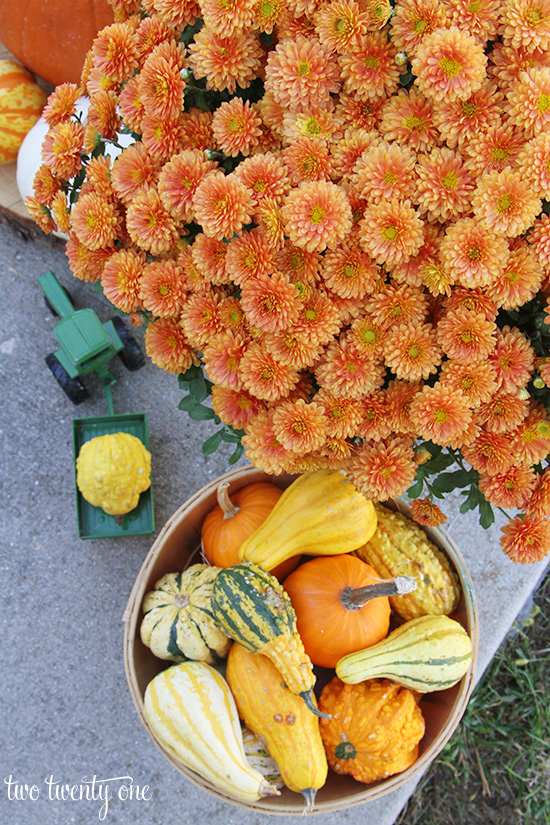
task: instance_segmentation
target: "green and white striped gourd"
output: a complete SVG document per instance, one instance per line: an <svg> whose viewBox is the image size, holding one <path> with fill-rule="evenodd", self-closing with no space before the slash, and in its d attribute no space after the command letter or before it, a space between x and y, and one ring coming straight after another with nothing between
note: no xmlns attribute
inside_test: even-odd
<svg viewBox="0 0 550 825"><path fill-rule="evenodd" d="M456 684L468 670L472 659L472 644L468 633L460 623L444 615L426 615L409 621L394 630L388 637L366 649L345 656L337 662L336 673L343 682L353 684L372 678L387 678L408 688L423 693L443 690Z"/></svg>
<svg viewBox="0 0 550 825"><path fill-rule="evenodd" d="M212 587L220 568L204 564L194 564L182 572L166 574L156 582L154 590L146 595L143 604L144 617L140 629L141 640L158 658L179 662L187 659L206 662L212 664L221 662L227 655L232 642L215 621L211 608Z"/></svg>
<svg viewBox="0 0 550 825"><path fill-rule="evenodd" d="M252 802L269 795L279 795L279 791L263 778L261 773L250 765L245 756L240 721L233 696L226 681L216 669L203 662L183 662L157 674L147 686L144 698L144 712L147 723L156 740L179 762L194 771L215 787L233 798L246 802Z"/></svg>
<svg viewBox="0 0 550 825"><path fill-rule="evenodd" d="M316 681L311 661L305 651L296 627L296 615L288 595L275 577L256 564L249 562L221 569L214 583L212 594L212 611L215 619L228 636L242 645L246 650L267 656L279 671L287 687L294 693L302 696L310 710L318 716L322 715L312 700L312 689Z"/></svg>

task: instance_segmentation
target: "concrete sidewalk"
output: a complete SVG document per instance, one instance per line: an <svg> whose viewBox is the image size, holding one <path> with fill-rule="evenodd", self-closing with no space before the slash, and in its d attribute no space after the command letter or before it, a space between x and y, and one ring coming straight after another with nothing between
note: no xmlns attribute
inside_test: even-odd
<svg viewBox="0 0 550 825"><path fill-rule="evenodd" d="M0 226L0 281L4 298L0 327L1 447L1 573L3 608L1 616L2 660L1 728L4 734L1 758L0 821L22 825L86 825L99 821L124 825L180 825L207 820L212 825L256 825L271 818L221 803L184 779L160 755L139 722L126 685L122 656L123 614L134 581L147 552L164 522L196 490L225 471L230 449L206 458L201 454L201 442L211 433L208 424L193 422L176 407L181 396L175 378L150 364L134 375L114 364L119 379L113 390L115 412L145 412L149 418L156 525L155 535L115 540L82 541L77 536L72 447L72 418L106 414L104 393L98 382L87 381L92 398L76 410L57 386L46 367L43 357L56 348L53 319L35 279L50 268L70 291L77 306L93 305L103 321L113 314L109 304L70 274L62 243L39 236L27 242L6 226ZM458 515L459 496L445 502L448 530L468 562L476 587L480 617L479 677L546 568L545 562L530 566L512 565L498 545L500 522L485 533L472 515ZM411 791L412 783L378 801L335 814L314 817L319 825L375 822L379 825L392 825ZM104 800L55 800L56 788L63 784L75 785L94 778L110 778L113 797L105 811ZM35 788L35 800L8 799L8 777ZM122 801L118 796L119 786L130 783L129 777L152 798Z"/></svg>

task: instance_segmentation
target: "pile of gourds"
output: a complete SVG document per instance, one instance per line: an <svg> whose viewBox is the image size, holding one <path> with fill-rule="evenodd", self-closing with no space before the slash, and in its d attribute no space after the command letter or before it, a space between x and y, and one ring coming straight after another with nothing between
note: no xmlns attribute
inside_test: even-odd
<svg viewBox="0 0 550 825"><path fill-rule="evenodd" d="M420 702L423 694L455 685L468 670L472 655L471 638L460 623L449 617L462 597L458 578L448 559L409 518L364 498L340 470L320 470L299 476L284 492L269 483L248 485L229 499L226 485L219 485L217 506L208 514L201 529L204 562L162 577L144 599L141 638L156 656L176 663L152 678L144 697L145 717L154 736L172 756L231 797L248 803L278 792L282 785L305 796L305 812L313 809L316 792L325 784L329 770L351 774L358 782L371 783L409 768L417 758L425 727ZM315 698L316 668L329 680Z"/></svg>

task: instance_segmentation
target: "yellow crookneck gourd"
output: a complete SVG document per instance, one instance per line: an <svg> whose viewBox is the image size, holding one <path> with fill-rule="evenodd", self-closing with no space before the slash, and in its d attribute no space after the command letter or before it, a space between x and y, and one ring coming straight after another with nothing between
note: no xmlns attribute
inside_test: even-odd
<svg viewBox="0 0 550 825"><path fill-rule="evenodd" d="M151 454L137 437L125 432L118 432L95 437L84 443L79 452L76 463L76 480L77 486L84 499L94 506L100 508L120 522L123 516L137 506L140 494L150 488Z"/></svg>
<svg viewBox="0 0 550 825"><path fill-rule="evenodd" d="M319 718L310 712L300 697L295 695L286 687L278 670L266 656L250 652L235 641L230 650L227 663L226 677L236 702L239 715L246 725L257 735L265 739L269 753L277 764L284 784L292 791L302 793L306 802L305 812L311 812L317 791L326 783L328 765L319 727Z"/></svg>
<svg viewBox="0 0 550 825"><path fill-rule="evenodd" d="M376 528L377 521L373 503L358 492L342 470L322 469L299 476L284 492L262 525L241 545L239 556L242 561L251 561L269 571L287 559L300 554L319 556L347 553L357 549L371 538Z"/></svg>

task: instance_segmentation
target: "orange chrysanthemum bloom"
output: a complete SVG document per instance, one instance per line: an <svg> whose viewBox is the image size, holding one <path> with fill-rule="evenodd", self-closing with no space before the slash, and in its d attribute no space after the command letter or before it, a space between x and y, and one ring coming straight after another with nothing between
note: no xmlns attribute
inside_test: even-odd
<svg viewBox="0 0 550 825"><path fill-rule="evenodd" d="M27 196L25 199L25 207L30 216L39 227L45 234L49 234L57 229L56 223L48 206L42 203L33 196Z"/></svg>
<svg viewBox="0 0 550 825"><path fill-rule="evenodd" d="M518 170L523 179L528 180L536 194L543 199L550 199L550 133L542 132L522 146L518 154L517 163Z"/></svg>
<svg viewBox="0 0 550 825"><path fill-rule="evenodd" d="M505 472L489 475L481 473L478 484L480 490L488 501L497 506L505 508L522 508L530 498L536 481L534 468L511 466Z"/></svg>
<svg viewBox="0 0 550 825"><path fill-rule="evenodd" d="M322 278L325 284L331 291L344 298L363 297L372 291L379 276L378 269L369 257L357 247L347 245L343 245L332 251L327 251L324 256L321 272Z"/></svg>
<svg viewBox="0 0 550 825"><path fill-rule="evenodd" d="M204 272L209 282L216 285L230 283L229 275L226 272L226 262L227 244L220 240L208 237L201 233L196 235L191 248L192 259L197 268Z"/></svg>
<svg viewBox="0 0 550 825"><path fill-rule="evenodd" d="M236 87L247 88L260 70L262 54L263 54L258 34L250 31L237 31L229 36L217 36L209 27L203 26L189 46L189 63L196 78L206 78L207 89L235 93Z"/></svg>
<svg viewBox="0 0 550 825"><path fill-rule="evenodd" d="M472 413L465 395L460 390L454 390L444 384L438 383L432 387L424 386L421 392L415 396L410 405L410 416L418 435L426 441L432 441L436 444L446 446L461 436L468 428L472 421Z"/></svg>
<svg viewBox="0 0 550 825"><path fill-rule="evenodd" d="M499 0L477 0L473 2L469 0L450 0L451 18L451 24L469 32L484 44L489 40L496 41L501 12L501 4Z"/></svg>
<svg viewBox="0 0 550 825"><path fill-rule="evenodd" d="M339 56L338 60L340 67L344 93L355 96L368 101L388 97L397 91L399 80L399 68L395 62L396 48L385 32L369 32L356 43L350 44L344 53Z"/></svg>
<svg viewBox="0 0 550 825"><path fill-rule="evenodd" d="M392 428L389 421L388 410L388 402L386 393L382 390L378 390L367 395L361 402L362 410L362 416L359 425L355 434L366 441L377 441L387 438L392 432Z"/></svg>
<svg viewBox="0 0 550 825"><path fill-rule="evenodd" d="M212 282L203 268L197 265L192 255L192 250L190 246L179 242L173 252L169 254L170 259L175 258L177 264L180 268L182 272L182 280L187 291L194 293L200 293L205 294L210 293L212 286ZM178 249L182 250L175 257Z"/></svg>
<svg viewBox="0 0 550 825"><path fill-rule="evenodd" d="M185 82L180 74L185 65L182 49L172 42L161 42L146 59L139 75L139 96L145 115L162 118L178 117L183 108Z"/></svg>
<svg viewBox="0 0 550 825"><path fill-rule="evenodd" d="M226 424L236 429L244 429L248 427L252 419L259 413L262 408L262 403L244 390L237 391L216 385L212 386L211 393L212 407L216 415Z"/></svg>
<svg viewBox="0 0 550 825"><path fill-rule="evenodd" d="M115 194L112 187L110 165L111 167L111 160L109 156L101 156L89 158L86 168L85 181L89 184L96 193L105 198L114 198Z"/></svg>
<svg viewBox="0 0 550 825"><path fill-rule="evenodd" d="M238 96L229 101L222 102L213 115L212 127L214 138L220 150L231 157L236 157L240 154L247 156L258 142L261 135L261 118L251 106L249 101L244 101Z"/></svg>
<svg viewBox="0 0 550 825"><path fill-rule="evenodd" d="M216 171L211 175L204 177L195 191L193 202L196 221L201 225L205 235L219 239L230 238L241 231L244 225L251 222L251 201L249 193L244 184L234 175L225 175L220 171Z"/></svg>
<svg viewBox="0 0 550 825"><path fill-rule="evenodd" d="M166 162L183 148L184 130L181 116L164 118L154 115L149 115L145 111L142 123L142 141L148 152L161 164Z"/></svg>
<svg viewBox="0 0 550 825"><path fill-rule="evenodd" d="M175 32L174 27L169 25L157 14L151 17L144 17L140 22L135 32L135 41L141 61L144 61L151 53L158 44L172 40L175 36Z"/></svg>
<svg viewBox="0 0 550 825"><path fill-rule="evenodd" d="M499 276L488 288L488 294L502 309L516 309L530 301L540 289L544 276L544 272L533 251L524 239L516 239L510 249L507 262L503 272Z"/></svg>
<svg viewBox="0 0 550 825"><path fill-rule="evenodd" d="M268 244L274 250L280 249L283 246L285 239L281 206L279 205L279 201L269 197L265 197L256 206L254 214L254 219L257 223L259 232Z"/></svg>
<svg viewBox="0 0 550 825"><path fill-rule="evenodd" d="M186 149L171 158L161 169L158 178L158 192L163 205L174 221L187 223L194 219L193 198L197 188L203 179L217 167L216 163L207 159L205 153L198 150Z"/></svg>
<svg viewBox="0 0 550 825"><path fill-rule="evenodd" d="M409 200L400 201L393 199L388 202L382 201L376 204L369 204L365 210L363 219L359 223L359 240L362 248L367 252L379 263L389 267L406 261L412 256L417 254L423 244L424 232L423 222L416 212Z"/></svg>
<svg viewBox="0 0 550 825"><path fill-rule="evenodd" d="M385 97L380 96L376 98L368 99L362 99L353 94L346 94L341 91L336 107L335 112L341 123L341 128L345 130L346 136L353 138L354 132L359 131L369 132L377 129L381 114L381 110Z"/></svg>
<svg viewBox="0 0 550 825"><path fill-rule="evenodd" d="M265 72L265 89L281 106L289 106L295 111L302 111L313 106L324 107L330 102L330 93L337 93L340 89L338 66L330 51L321 44L316 37L309 39L300 34L293 40L288 38L280 41L276 47L269 52Z"/></svg>
<svg viewBox="0 0 550 825"><path fill-rule="evenodd" d="M434 107L434 117L442 140L451 148L455 148L458 144L462 147L465 142L471 139L475 140L479 133L501 122L501 107L504 97L494 82L486 81L467 98L460 98L449 101L445 100L437 102Z"/></svg>
<svg viewBox="0 0 550 825"><path fill-rule="evenodd" d="M494 349L496 341L496 325L480 313L463 307L457 307L457 309L449 309L437 325L437 338L443 350L448 357L466 364L471 364L486 359L489 354Z"/></svg>
<svg viewBox="0 0 550 825"><path fill-rule="evenodd" d="M111 180L113 188L117 195L126 205L130 203L140 191L145 191L155 184L158 176L159 166L156 160L150 156L143 144L139 141L125 148L115 159L111 173Z"/></svg>
<svg viewBox="0 0 550 825"><path fill-rule="evenodd" d="M426 317L428 309L428 304L426 296L421 289L403 284L399 285L391 281L383 286L375 293L368 298L365 309L375 323L382 325L386 329L409 324L416 325L423 323Z"/></svg>
<svg viewBox="0 0 550 825"><path fill-rule="evenodd" d="M227 247L225 262L226 272L237 286L241 286L248 280L271 274L274 270L273 253L264 237L260 234L257 227L237 237L232 238Z"/></svg>
<svg viewBox="0 0 550 825"><path fill-rule="evenodd" d="M524 48L530 51L534 49L548 49L550 45L550 2L546 0L514 0L502 6L500 32L504 44L513 48Z"/></svg>
<svg viewBox="0 0 550 825"><path fill-rule="evenodd" d="M338 396L353 398L362 398L377 389L383 381L384 369L379 363L368 357L362 356L345 341L341 343L335 341L329 345L324 355L318 362L314 372L316 380L320 387Z"/></svg>
<svg viewBox="0 0 550 825"><path fill-rule="evenodd" d="M159 255L170 250L179 237L177 225L170 214L166 211L165 207L156 188L151 188L139 192L128 206L126 220L128 232L133 242L140 248L154 255Z"/></svg>
<svg viewBox="0 0 550 825"><path fill-rule="evenodd" d="M167 25L178 29L182 29L188 24L193 24L196 18L201 16L201 10L196 0L144 0L144 7L148 2L152 3L154 11Z"/></svg>
<svg viewBox="0 0 550 825"><path fill-rule="evenodd" d="M332 300L319 290L312 289L302 300L298 317L293 327L294 333L313 343L325 345L338 333L340 327L338 311Z"/></svg>
<svg viewBox="0 0 550 825"><path fill-rule="evenodd" d="M214 384L237 392L242 390L242 382L239 370L240 363L246 350L246 341L238 334L226 331L213 338L204 348L202 358L207 375Z"/></svg>
<svg viewBox="0 0 550 825"><path fill-rule="evenodd" d="M245 455L255 467L273 475L279 475L284 471L294 456L286 450L278 440L274 432L273 421L274 409L259 410L257 415L253 416L245 427L245 434L242 438L242 443L245 449Z"/></svg>
<svg viewBox="0 0 550 825"><path fill-rule="evenodd" d="M280 157L271 152L260 152L243 159L238 165L234 173L239 180L245 185L249 192L254 207L265 198L271 198L280 203L291 187L288 178L288 171Z"/></svg>
<svg viewBox="0 0 550 825"><path fill-rule="evenodd" d="M271 34L281 18L286 7L286 0L268 0L268 3L263 0L254 0L253 7L253 15L252 28L257 29L267 34Z"/></svg>
<svg viewBox="0 0 550 825"><path fill-rule="evenodd" d="M396 143L391 144L384 140L370 147L360 157L355 164L351 178L351 182L355 187L359 195L370 203L378 203L382 200L403 199L410 198L413 190L415 156L411 150Z"/></svg>
<svg viewBox="0 0 550 825"><path fill-rule="evenodd" d="M529 564L541 561L547 556L550 549L550 522L546 518L528 516L516 516L501 528L501 534L500 543L504 552L512 561L524 564Z"/></svg>
<svg viewBox="0 0 550 825"><path fill-rule="evenodd" d="M540 200L516 171L506 169L501 172L493 172L483 175L479 180L473 196L472 205L476 219L485 227L491 229L495 234L514 237L523 233L532 225L535 218L541 211L542 205Z"/></svg>
<svg viewBox="0 0 550 825"><path fill-rule="evenodd" d="M425 37L440 28L450 25L447 5L439 0L401 0L395 7L395 14L391 21L391 31L392 39L398 51L405 51L410 59L416 54L418 47Z"/></svg>
<svg viewBox="0 0 550 825"><path fill-rule="evenodd" d="M223 332L224 328L221 321L220 312L221 297L210 290L202 293L191 293L183 306L180 318L180 323L188 340L195 349L200 351L207 345L210 340Z"/></svg>
<svg viewBox="0 0 550 825"><path fill-rule="evenodd" d="M325 441L325 435L327 422L322 408L314 402L306 403L302 398L292 402L284 401L275 408L273 415L273 426L276 437L285 449L300 455L318 450L322 447Z"/></svg>
<svg viewBox="0 0 550 825"><path fill-rule="evenodd" d="M508 259L509 249L506 239L481 226L473 218L462 218L448 226L446 233L440 244L439 252L442 265L450 272L454 281L467 288L488 286L502 275Z"/></svg>
<svg viewBox="0 0 550 825"><path fill-rule="evenodd" d="M366 34L368 26L368 16L355 0L332 0L327 5L321 6L315 16L315 28L320 41L332 52L342 53Z"/></svg>
<svg viewBox="0 0 550 825"><path fill-rule="evenodd" d="M248 337L248 331L246 327L245 318L239 299L234 296L223 297L218 308L218 313L221 325L223 329Z"/></svg>
<svg viewBox="0 0 550 825"><path fill-rule="evenodd" d="M503 92L507 94L512 83L518 79L520 72L533 68L550 68L550 51L546 49L538 49L528 50L524 47L514 48L497 41L491 51L487 71L489 76L494 78Z"/></svg>
<svg viewBox="0 0 550 825"><path fill-rule="evenodd" d="M230 36L236 32L250 29L253 18L253 0L198 0L205 26L209 28L217 35L223 37Z"/></svg>
<svg viewBox="0 0 550 825"><path fill-rule="evenodd" d="M307 285L311 286L317 281L321 263L323 259L319 253L315 252L309 252L301 248L296 246L287 240L282 248L274 253L274 259L277 269L287 275L290 279L297 287L301 293L307 292Z"/></svg>
<svg viewBox="0 0 550 825"><path fill-rule="evenodd" d="M427 152L440 143L440 136L434 120L434 112L433 101L429 100L413 86L410 90L400 89L384 102L381 111L381 119L379 125L379 130L386 140L396 142L418 152Z"/></svg>
<svg viewBox="0 0 550 825"><path fill-rule="evenodd" d="M212 125L213 115L209 112L204 112L195 108L191 108L189 112L184 112L181 119L182 127L182 149L193 149L206 150L210 148L213 142Z"/></svg>
<svg viewBox="0 0 550 825"><path fill-rule="evenodd" d="M426 263L435 264L439 259L439 248L441 240L443 236L440 225L435 223L426 223L424 226L424 238L423 243L417 254L392 268L392 278L395 282L406 285L415 286L422 286L423 282L420 272L421 267Z"/></svg>
<svg viewBox="0 0 550 825"><path fill-rule="evenodd" d="M79 241L75 233L71 231L65 250L71 270L74 276L80 280L88 282L93 282L99 280L101 276L105 265L107 261L115 251L113 247L95 250L91 250Z"/></svg>
<svg viewBox="0 0 550 825"><path fill-rule="evenodd" d="M51 206L52 202L54 198L61 188L61 183L58 178L53 175L49 167L45 164L41 164L34 175L33 184L34 198L43 206Z"/></svg>
<svg viewBox="0 0 550 825"><path fill-rule="evenodd" d="M467 155L465 166L474 178L488 172L500 172L507 167L515 168L518 160L520 151L524 143L524 136L522 132L507 122L498 122L470 137L460 149Z"/></svg>
<svg viewBox="0 0 550 825"><path fill-rule="evenodd" d="M428 379L430 375L436 373L438 367L441 363L441 348L437 342L435 330L431 324L408 324L388 329L385 345L384 358L386 365L398 379L417 381L421 379Z"/></svg>
<svg viewBox="0 0 550 825"><path fill-rule="evenodd" d="M113 254L106 262L101 277L101 284L105 295L112 304L123 312L128 313L136 311L140 304L140 279L143 272L145 261L145 254L132 249L121 249Z"/></svg>
<svg viewBox="0 0 550 825"><path fill-rule="evenodd" d="M394 433L399 434L407 435L415 433L414 425L410 417L410 406L413 400L421 391L423 385L422 382L417 382L401 381L393 378L389 383L386 391L386 395L388 410L388 419Z"/></svg>
<svg viewBox="0 0 550 825"><path fill-rule="evenodd" d="M72 229L82 244L92 250L96 250L106 247L112 246L117 237L120 225L120 217L112 201L108 200L93 192L81 195L72 209L71 218Z"/></svg>
<svg viewBox="0 0 550 825"><path fill-rule="evenodd" d="M281 209L285 230L292 243L310 252L321 251L327 248L334 249L344 240L352 225L351 207L343 189L332 182L324 181L304 182L289 192Z"/></svg>
<svg viewBox="0 0 550 825"><path fill-rule="evenodd" d="M192 364L198 366L199 362L187 340L183 331L176 318L160 318L148 323L145 333L145 346L147 354L155 365L170 373L176 374L185 373Z"/></svg>
<svg viewBox="0 0 550 825"><path fill-rule="evenodd" d="M410 506L411 516L414 521L423 526L430 527L437 527L443 524L447 521L447 516L441 510L438 505L431 501L428 496L423 499L416 499L410 502Z"/></svg>
<svg viewBox="0 0 550 825"><path fill-rule="evenodd" d="M401 495L412 483L415 477L417 468L414 462L414 454L409 441L401 436L393 436L373 444L365 443L351 456L348 470L350 478L356 489L369 499L376 501L382 501Z"/></svg>
<svg viewBox="0 0 550 825"><path fill-rule="evenodd" d="M105 140L116 140L118 132L121 126L120 117L118 111L118 96L112 91L104 90L100 90L95 93L91 99L87 114L87 125L86 134L88 135L91 130ZM91 145L93 150L88 149L89 152L93 151L95 143Z"/></svg>
<svg viewBox="0 0 550 825"><path fill-rule="evenodd" d="M537 474L534 490L524 509L528 515L533 517L548 518L550 515L550 469L546 468L542 473Z"/></svg>
<svg viewBox="0 0 550 825"><path fill-rule="evenodd" d="M263 340L263 346L272 354L274 358L282 364L300 369L306 369L317 360L321 352L321 348L317 341L305 338L292 326L280 332L267 334Z"/></svg>
<svg viewBox="0 0 550 825"><path fill-rule="evenodd" d="M348 398L333 394L321 387L312 400L322 409L326 423L326 436L330 438L343 439L350 438L356 435L358 428L363 416L363 407L360 399Z"/></svg>
<svg viewBox="0 0 550 825"><path fill-rule="evenodd" d="M343 139L331 144L330 148L332 161L332 174L335 179L351 179L355 165L364 152L380 141L380 136L378 132L373 130L372 131L359 127L354 129L347 129L344 135Z"/></svg>
<svg viewBox="0 0 550 825"><path fill-rule="evenodd" d="M381 323L377 323L370 314L365 314L353 320L349 329L346 333L346 339L352 349L355 349L361 356L376 359L382 356L383 352L386 335L386 326Z"/></svg>
<svg viewBox="0 0 550 825"><path fill-rule="evenodd" d="M287 168L292 184L297 185L306 181L316 181L329 179L331 172L331 161L326 143L316 138L300 137L282 151L282 157Z"/></svg>
<svg viewBox="0 0 550 825"><path fill-rule="evenodd" d="M548 130L550 123L550 68L530 68L525 71L520 72L517 80L513 82L507 95L509 105L508 110L510 122L523 130L526 139Z"/></svg>
<svg viewBox="0 0 550 825"><path fill-rule="evenodd" d="M285 365L279 362L263 347L259 343L253 342L248 347L241 360L241 375L244 387L255 397L267 401L276 401L289 394L299 380L299 372L291 365Z"/></svg>
<svg viewBox="0 0 550 825"><path fill-rule="evenodd" d="M415 197L420 213L426 213L429 220L449 221L471 211L471 200L475 184L470 174L465 167L463 159L458 152L447 147L434 147L430 153L418 157L416 167L417 183Z"/></svg>
<svg viewBox="0 0 550 825"><path fill-rule="evenodd" d="M248 321L251 325L265 332L280 332L292 325L297 318L301 305L297 291L286 276L275 271L271 276L263 275L245 279L242 284L241 303Z"/></svg>
<svg viewBox="0 0 550 825"><path fill-rule="evenodd" d="M50 128L43 141L41 149L41 156L43 161L50 169L54 176L63 180L69 180L78 173L82 165L81 154L83 150L84 134L84 128L81 123L69 120L60 122Z"/></svg>
<svg viewBox="0 0 550 825"><path fill-rule="evenodd" d="M495 347L488 355L488 360L495 369L500 391L511 393L527 385L534 370L535 358L535 353L526 335L516 328L505 326L501 330L497 330L497 334Z"/></svg>
<svg viewBox="0 0 550 825"><path fill-rule="evenodd" d="M142 306L157 317L173 317L179 314L184 302L187 292L181 268L174 260L157 260L145 264L140 281L140 290L139 295Z"/></svg>
<svg viewBox="0 0 550 825"><path fill-rule="evenodd" d="M42 111L41 116L50 127L56 125L61 122L67 121L76 110L75 104L81 93L80 89L75 83L63 83L56 86L54 90L49 94L46 104Z"/></svg>
<svg viewBox="0 0 550 825"><path fill-rule="evenodd" d="M484 46L466 31L454 25L447 28L439 28L424 37L411 61L412 70L419 88L424 95L438 101L461 99L468 99L485 81L487 58L484 53Z"/></svg>
<svg viewBox="0 0 550 825"><path fill-rule="evenodd" d="M104 76L117 83L122 83L127 77L132 75L139 63L139 56L133 28L125 23L115 23L102 29L95 38L92 47L92 65L101 72Z"/></svg>
<svg viewBox="0 0 550 825"><path fill-rule="evenodd" d="M289 110L284 110L282 126L282 136L285 144L290 144L299 137L316 138L325 142L330 142L342 136L342 125L340 119L335 113L331 104L331 108L324 109L317 107L312 107L303 112L296 112Z"/></svg>
<svg viewBox="0 0 550 825"><path fill-rule="evenodd" d="M450 272L446 269L434 258L429 257L420 261L418 268L418 279L430 295L437 299L441 299L442 296L450 296L454 280Z"/></svg>
<svg viewBox="0 0 550 825"><path fill-rule="evenodd" d="M465 363L451 359L443 363L439 377L440 382L449 386L453 389L461 390L468 400L471 407L475 408L489 400L497 390L498 386L496 371L489 361L484 360L471 363Z"/></svg>
<svg viewBox="0 0 550 825"><path fill-rule="evenodd" d="M66 194L62 191L58 191L54 197L51 204L51 213L59 231L67 235L70 233L71 229L70 213Z"/></svg>
<svg viewBox="0 0 550 825"><path fill-rule="evenodd" d="M474 288L470 289L459 286L452 289L452 294L444 300L444 310L454 310L461 307L483 315L488 321L494 321L498 313L498 306L481 288Z"/></svg>
<svg viewBox="0 0 550 825"><path fill-rule="evenodd" d="M518 428L529 413L529 403L515 394L497 392L488 402L481 404L476 413L476 421L490 433L508 433Z"/></svg>
<svg viewBox="0 0 550 825"><path fill-rule="evenodd" d="M550 217L544 213L533 222L533 227L528 236L529 243L531 244L538 261L543 268L548 268L550 265Z"/></svg>
<svg viewBox="0 0 550 825"><path fill-rule="evenodd" d="M462 447L461 451L464 458L476 471L487 476L504 473L511 467L514 459L511 449L511 439L503 434L481 430L473 442Z"/></svg>
<svg viewBox="0 0 550 825"><path fill-rule="evenodd" d="M535 401L531 401L529 414L513 435L512 450L516 464L532 466L547 459L550 453L550 421L548 420L546 408L541 404Z"/></svg>
<svg viewBox="0 0 550 825"><path fill-rule="evenodd" d="M346 470L352 451L352 445L345 440L332 437L327 437L322 447L318 452L320 463L323 468L340 469Z"/></svg>

